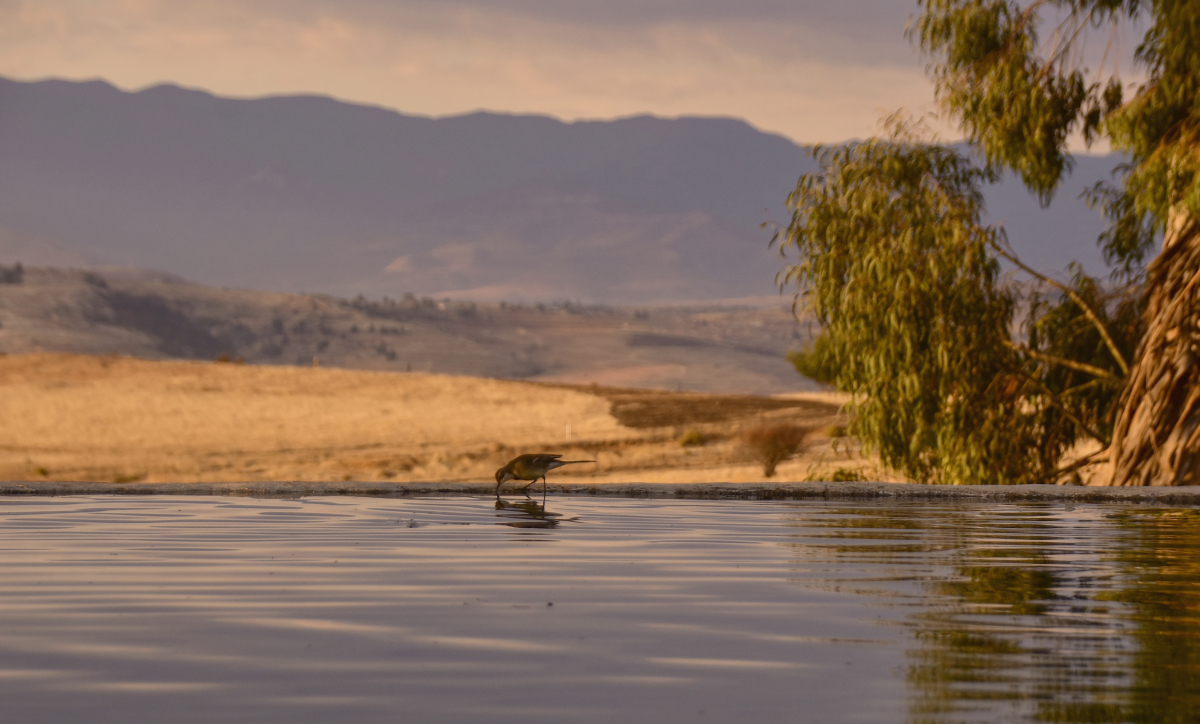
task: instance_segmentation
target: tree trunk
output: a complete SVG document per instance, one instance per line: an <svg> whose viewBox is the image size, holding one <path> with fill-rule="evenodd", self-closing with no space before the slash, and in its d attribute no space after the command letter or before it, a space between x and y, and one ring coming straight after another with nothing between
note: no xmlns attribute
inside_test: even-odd
<svg viewBox="0 0 1200 724"><path fill-rule="evenodd" d="M1111 486L1200 485L1200 298L1200 228L1194 215L1181 210L1172 213L1164 238L1162 251L1148 268L1145 328L1121 401L1110 450Z"/></svg>

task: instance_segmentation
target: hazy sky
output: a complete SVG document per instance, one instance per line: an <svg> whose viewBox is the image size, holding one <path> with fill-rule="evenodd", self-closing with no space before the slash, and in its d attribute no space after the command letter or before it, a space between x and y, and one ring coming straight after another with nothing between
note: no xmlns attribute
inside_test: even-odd
<svg viewBox="0 0 1200 724"><path fill-rule="evenodd" d="M735 116L803 143L834 142L875 134L880 116L902 106L917 114L933 110L932 89L923 72L924 62L903 35L906 22L918 7L908 0L0 0L0 75L25 80L48 78L105 79L127 90L168 82L234 96L317 93L424 115L447 115L479 110L542 113L566 119L619 117L634 114Z"/></svg>

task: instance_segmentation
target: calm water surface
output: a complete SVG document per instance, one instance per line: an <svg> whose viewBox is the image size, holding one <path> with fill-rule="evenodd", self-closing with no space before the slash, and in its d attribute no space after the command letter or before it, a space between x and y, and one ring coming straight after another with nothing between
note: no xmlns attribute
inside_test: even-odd
<svg viewBox="0 0 1200 724"><path fill-rule="evenodd" d="M545 507L527 500L319 498L294 500L177 497L0 498L0 717L5 722L523 722L1196 722L1200 718L1200 512L1194 509L1014 504L679 501L550 497Z"/></svg>

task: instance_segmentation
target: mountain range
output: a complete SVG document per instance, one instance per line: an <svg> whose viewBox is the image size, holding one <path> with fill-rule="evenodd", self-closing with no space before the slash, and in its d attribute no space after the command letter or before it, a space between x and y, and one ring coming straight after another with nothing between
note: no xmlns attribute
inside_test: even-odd
<svg viewBox="0 0 1200 724"><path fill-rule="evenodd" d="M87 268L126 267L157 269L213 286L374 297L411 294L485 301L578 301L615 304L707 302L778 294L773 279L784 263L769 246L773 224L787 223L786 197L799 175L817 168L807 148L733 118L633 118L565 123L548 117L481 113L433 119L308 95L235 100L167 84L129 93L104 82L0 80L0 262ZM1102 221L1075 194L1108 175L1120 160L1117 156L1083 156L1053 205L1045 210L1019 184L1010 181L987 189L990 217L1006 224L1013 245L1032 266L1055 271L1074 259L1094 274L1105 270L1094 242Z"/></svg>

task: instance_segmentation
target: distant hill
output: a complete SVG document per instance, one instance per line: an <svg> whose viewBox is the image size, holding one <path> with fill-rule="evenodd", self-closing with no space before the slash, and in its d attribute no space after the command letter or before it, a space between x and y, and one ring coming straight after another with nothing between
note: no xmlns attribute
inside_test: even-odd
<svg viewBox="0 0 1200 724"><path fill-rule="evenodd" d="M242 360L252 364L320 366L352 369L427 372L552 382L713 392L767 394L816 390L818 385L797 375L785 357L787 350L803 345L807 332L781 304L771 307L662 307L647 309L601 306L450 302L415 296L377 300L207 287L164 274L131 269L77 270L0 266L0 354L52 352L131 355L148 359Z"/></svg>
<svg viewBox="0 0 1200 724"><path fill-rule="evenodd" d="M814 168L805 148L734 119L637 117L611 121L565 123L545 117L481 113L442 119L421 118L320 97L284 97L239 101L167 85L128 94L104 82L18 82L0 79L0 262L89 267L115 265L162 269L206 284L244 288L372 296L414 294L480 300L571 300L632 304L771 295L781 261L767 246L770 234L760 223L787 220L784 200L799 174ZM1077 190L1108 173L1116 158L1081 159L1078 173L1051 210L1042 212L1017 183L1001 187L989 196L994 216L1008 221L1012 241L1037 267L1056 268L1073 258L1100 272L1094 241L1100 219L1074 198Z"/></svg>

